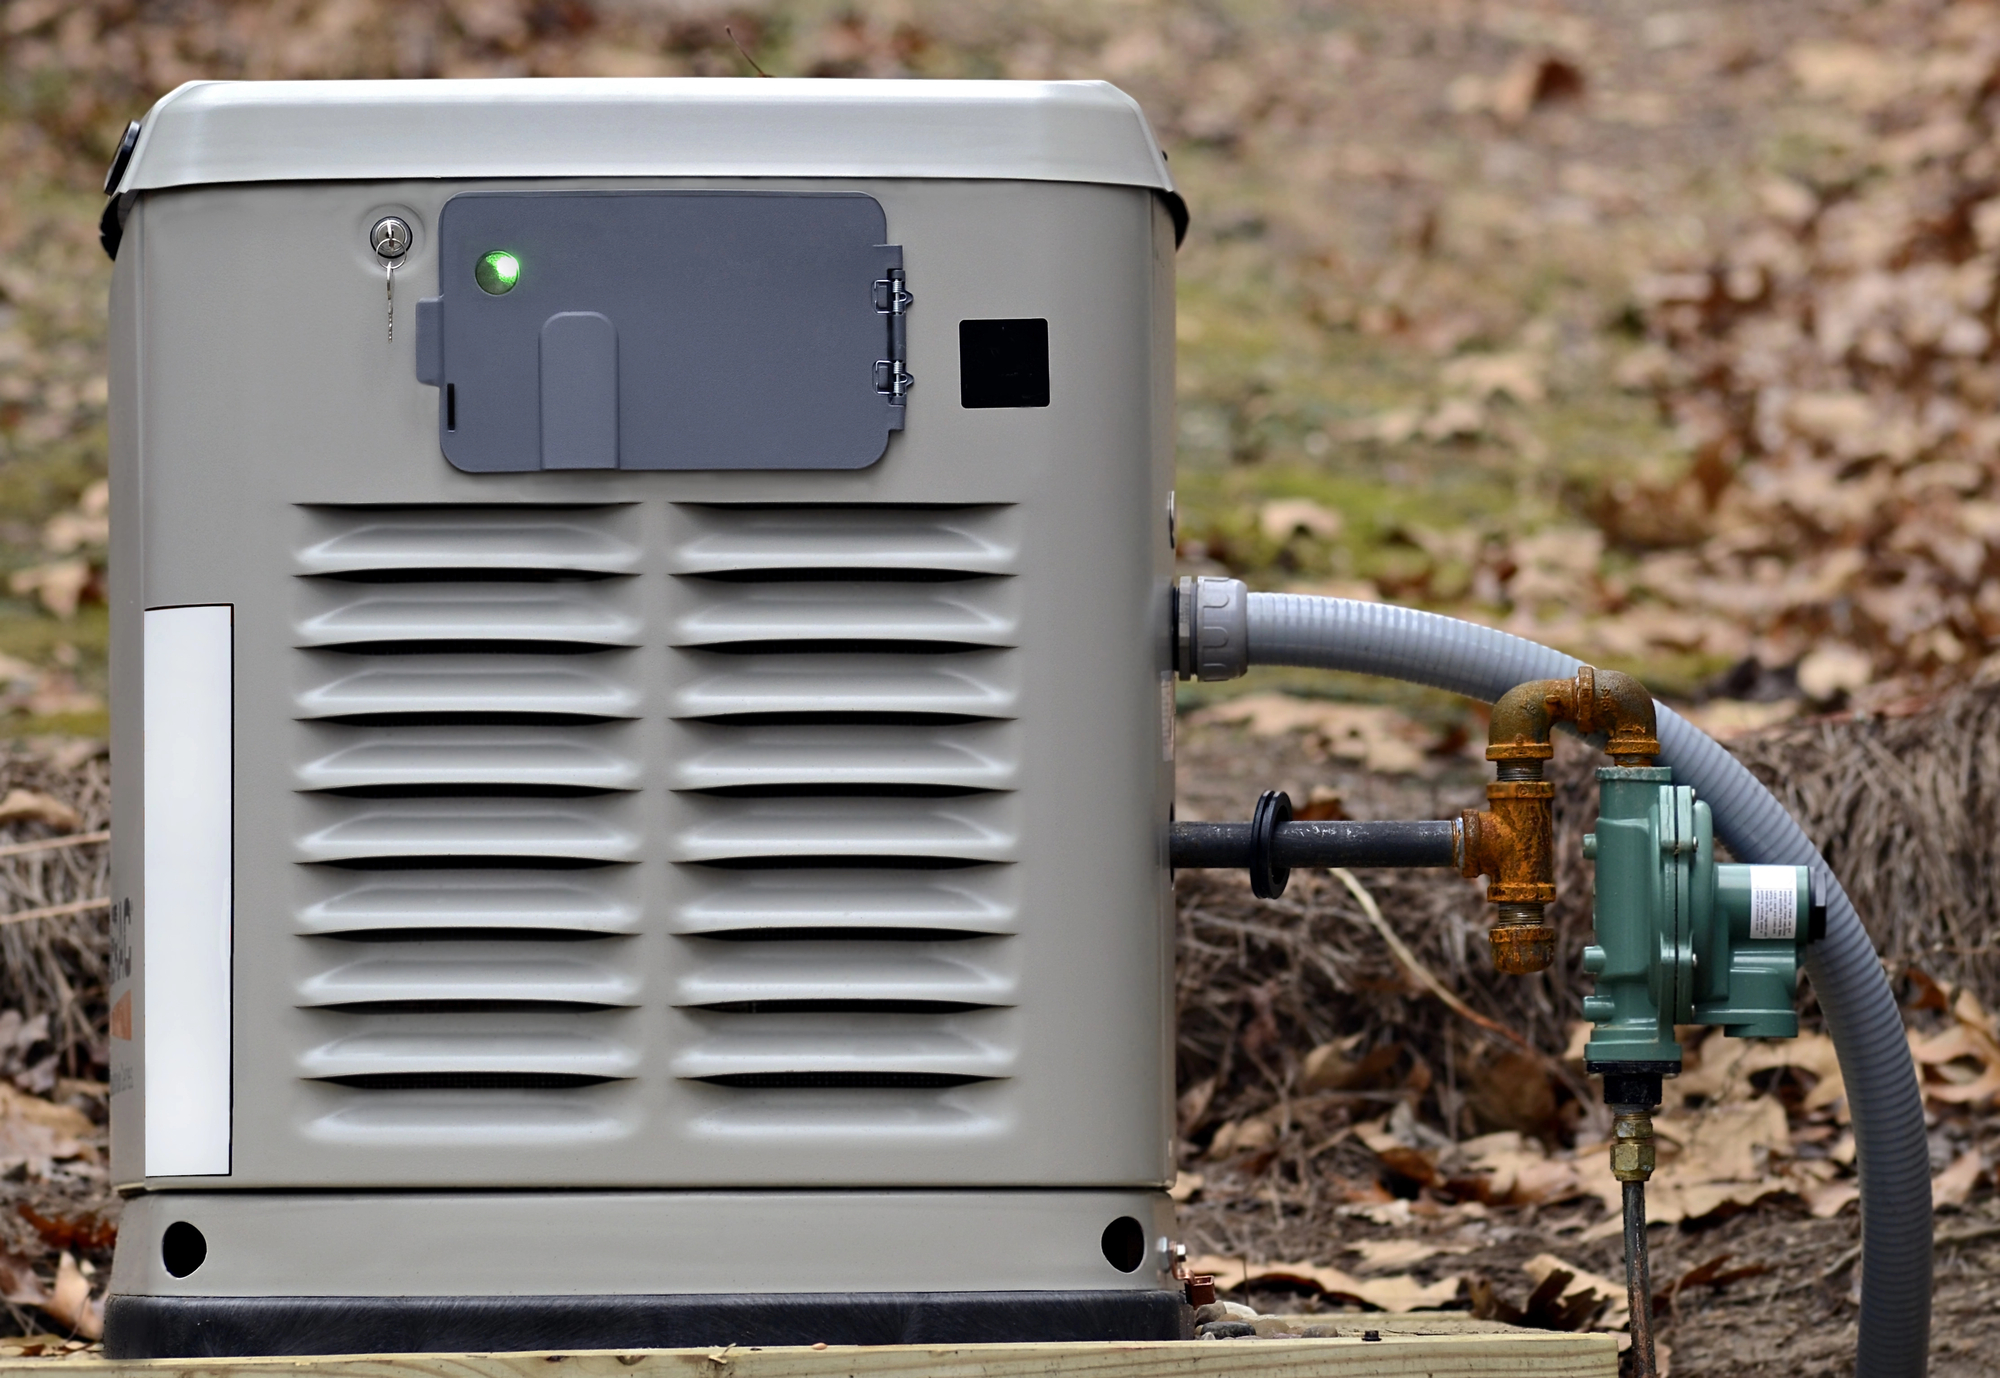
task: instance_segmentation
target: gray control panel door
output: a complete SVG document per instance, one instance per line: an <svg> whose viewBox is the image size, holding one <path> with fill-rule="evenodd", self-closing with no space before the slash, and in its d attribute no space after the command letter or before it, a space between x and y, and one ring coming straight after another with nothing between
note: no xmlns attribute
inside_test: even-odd
<svg viewBox="0 0 2000 1378"><path fill-rule="evenodd" d="M451 198L440 215L440 295L419 303L417 361L419 380L439 386L439 441L448 461L463 472L502 472L590 468L636 470L857 469L876 463L903 417L902 249L885 241L886 216L875 198L860 193L608 192L469 192Z"/></svg>

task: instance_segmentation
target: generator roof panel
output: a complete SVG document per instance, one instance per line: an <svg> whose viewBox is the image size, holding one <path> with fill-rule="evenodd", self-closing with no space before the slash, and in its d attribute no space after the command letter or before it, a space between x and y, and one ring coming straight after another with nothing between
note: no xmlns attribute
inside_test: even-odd
<svg viewBox="0 0 2000 1378"><path fill-rule="evenodd" d="M130 192L222 182L606 176L749 176L1015 179L1119 184L1173 191L1167 164L1137 102L1109 83L720 78L191 82L162 97L149 115L118 190Z"/></svg>

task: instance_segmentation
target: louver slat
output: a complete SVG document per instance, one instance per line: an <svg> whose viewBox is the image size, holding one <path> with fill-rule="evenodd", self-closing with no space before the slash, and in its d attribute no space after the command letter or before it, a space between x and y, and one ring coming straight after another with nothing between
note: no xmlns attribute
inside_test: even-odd
<svg viewBox="0 0 2000 1378"><path fill-rule="evenodd" d="M572 732L566 735L543 730L435 729L384 729L368 733L339 733L330 743L347 742L306 763L299 771L300 788L321 791L357 791L442 792L479 787L588 792L628 791L637 787L640 775L636 759Z"/></svg>
<svg viewBox="0 0 2000 1378"><path fill-rule="evenodd" d="M500 508L426 508L381 510L324 508L309 513L315 536L298 554L298 568L308 574L361 576L373 580L439 571L489 571L501 577L626 574L637 571L641 547L605 526L594 509L549 509L539 514Z"/></svg>
<svg viewBox="0 0 2000 1378"><path fill-rule="evenodd" d="M332 604L304 619L298 628L301 646L373 646L389 648L400 642L416 650L440 643L538 643L554 649L636 645L639 632L638 619L600 597L595 585L556 585L524 589L520 586L469 583L444 586L405 586L356 594L352 585L336 585L340 593L317 600Z"/></svg>
<svg viewBox="0 0 2000 1378"><path fill-rule="evenodd" d="M687 658L694 673L673 699L675 715L687 719L809 715L828 720L851 722L858 715L953 718L1007 718L1017 712L1019 696L1010 657L1001 651L933 655L844 654L836 674L829 674L825 656L797 654L730 655L693 653Z"/></svg>
<svg viewBox="0 0 2000 1378"><path fill-rule="evenodd" d="M302 983L299 1003L311 1007L533 1003L595 1007L632 1006L640 989L636 974L550 949L550 944L487 943L476 944L428 943L416 951L397 950L372 954L328 969Z"/></svg>
<svg viewBox="0 0 2000 1378"><path fill-rule="evenodd" d="M586 657L537 657L524 665L524 657L485 654L340 656L324 653L306 658L307 683L296 699L301 718L373 722L593 719L621 719L635 717L641 700L636 688L616 672L620 667L586 662Z"/></svg>
<svg viewBox="0 0 2000 1378"><path fill-rule="evenodd" d="M674 783L683 790L794 791L847 787L857 791L867 787L965 792L1013 789L1018 775L1012 725L994 724L950 728L824 723L815 725L724 727L702 724L689 726L691 752L674 763Z"/></svg>
<svg viewBox="0 0 2000 1378"><path fill-rule="evenodd" d="M337 821L309 833L299 841L301 859L313 862L354 865L425 860L441 865L459 862L554 861L588 863L628 862L638 858L639 837L594 810L527 807L516 802L454 799L447 801L418 801L344 814Z"/></svg>
<svg viewBox="0 0 2000 1378"><path fill-rule="evenodd" d="M691 868L687 887L674 915L675 931L685 935L744 939L795 938L865 929L881 937L934 936L970 937L1012 933L1019 915L1007 866L985 866L965 869L916 871L883 868L728 870L705 867Z"/></svg>
<svg viewBox="0 0 2000 1378"><path fill-rule="evenodd" d="M677 548L676 574L768 574L803 571L902 571L920 575L1009 573L1018 555L1006 507L945 508L836 506L818 507L706 507L691 504L680 507L687 534Z"/></svg>
<svg viewBox="0 0 2000 1378"><path fill-rule="evenodd" d="M674 626L677 646L843 641L906 643L911 650L1010 645L1018 631L1010 585L1004 580L981 580L968 583L897 583L886 581L828 581L798 584L767 582L714 584L701 605L684 614Z"/></svg>
<svg viewBox="0 0 2000 1378"><path fill-rule="evenodd" d="M619 893L628 877L594 872L585 879L557 878L545 872L491 870L472 877L450 872L403 872L388 880L360 880L348 872L330 869L322 874L333 881L327 894L302 908L298 927L304 933L361 937L511 930L529 934L558 933L582 936L632 933L638 930L641 910L636 900Z"/></svg>

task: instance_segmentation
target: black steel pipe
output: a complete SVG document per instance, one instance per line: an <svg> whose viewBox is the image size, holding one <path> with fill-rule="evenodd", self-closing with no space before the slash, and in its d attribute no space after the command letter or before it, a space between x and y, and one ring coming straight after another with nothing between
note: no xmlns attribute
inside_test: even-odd
<svg viewBox="0 0 2000 1378"><path fill-rule="evenodd" d="M1658 1372L1653 1331L1644 1181L1626 1180L1622 1182L1623 1230L1628 1291L1629 1331L1632 1342L1632 1378L1657 1378Z"/></svg>
<svg viewBox="0 0 2000 1378"><path fill-rule="evenodd" d="M1457 866L1459 824L1456 820L1298 821L1278 823L1272 834L1271 861L1280 867L1424 868ZM1255 859L1254 825L1249 822L1223 823L1178 822L1173 825L1171 855L1174 868L1249 868Z"/></svg>

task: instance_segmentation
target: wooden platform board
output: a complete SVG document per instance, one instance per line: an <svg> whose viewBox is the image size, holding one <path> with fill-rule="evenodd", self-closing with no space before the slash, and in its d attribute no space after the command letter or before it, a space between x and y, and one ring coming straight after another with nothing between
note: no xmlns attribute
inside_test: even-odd
<svg viewBox="0 0 2000 1378"><path fill-rule="evenodd" d="M943 1346L838 1346L530 1353L115 1361L85 1353L65 1357L0 1359L0 1378L82 1370L97 1378L296 1378L308 1374L336 1378L1221 1378L1236 1375L1270 1378L1617 1378L1617 1348L1613 1337L1529 1331L1428 1333L1383 1329L1377 1342L1361 1339L1357 1337L1164 1342L1006 1344Z"/></svg>

